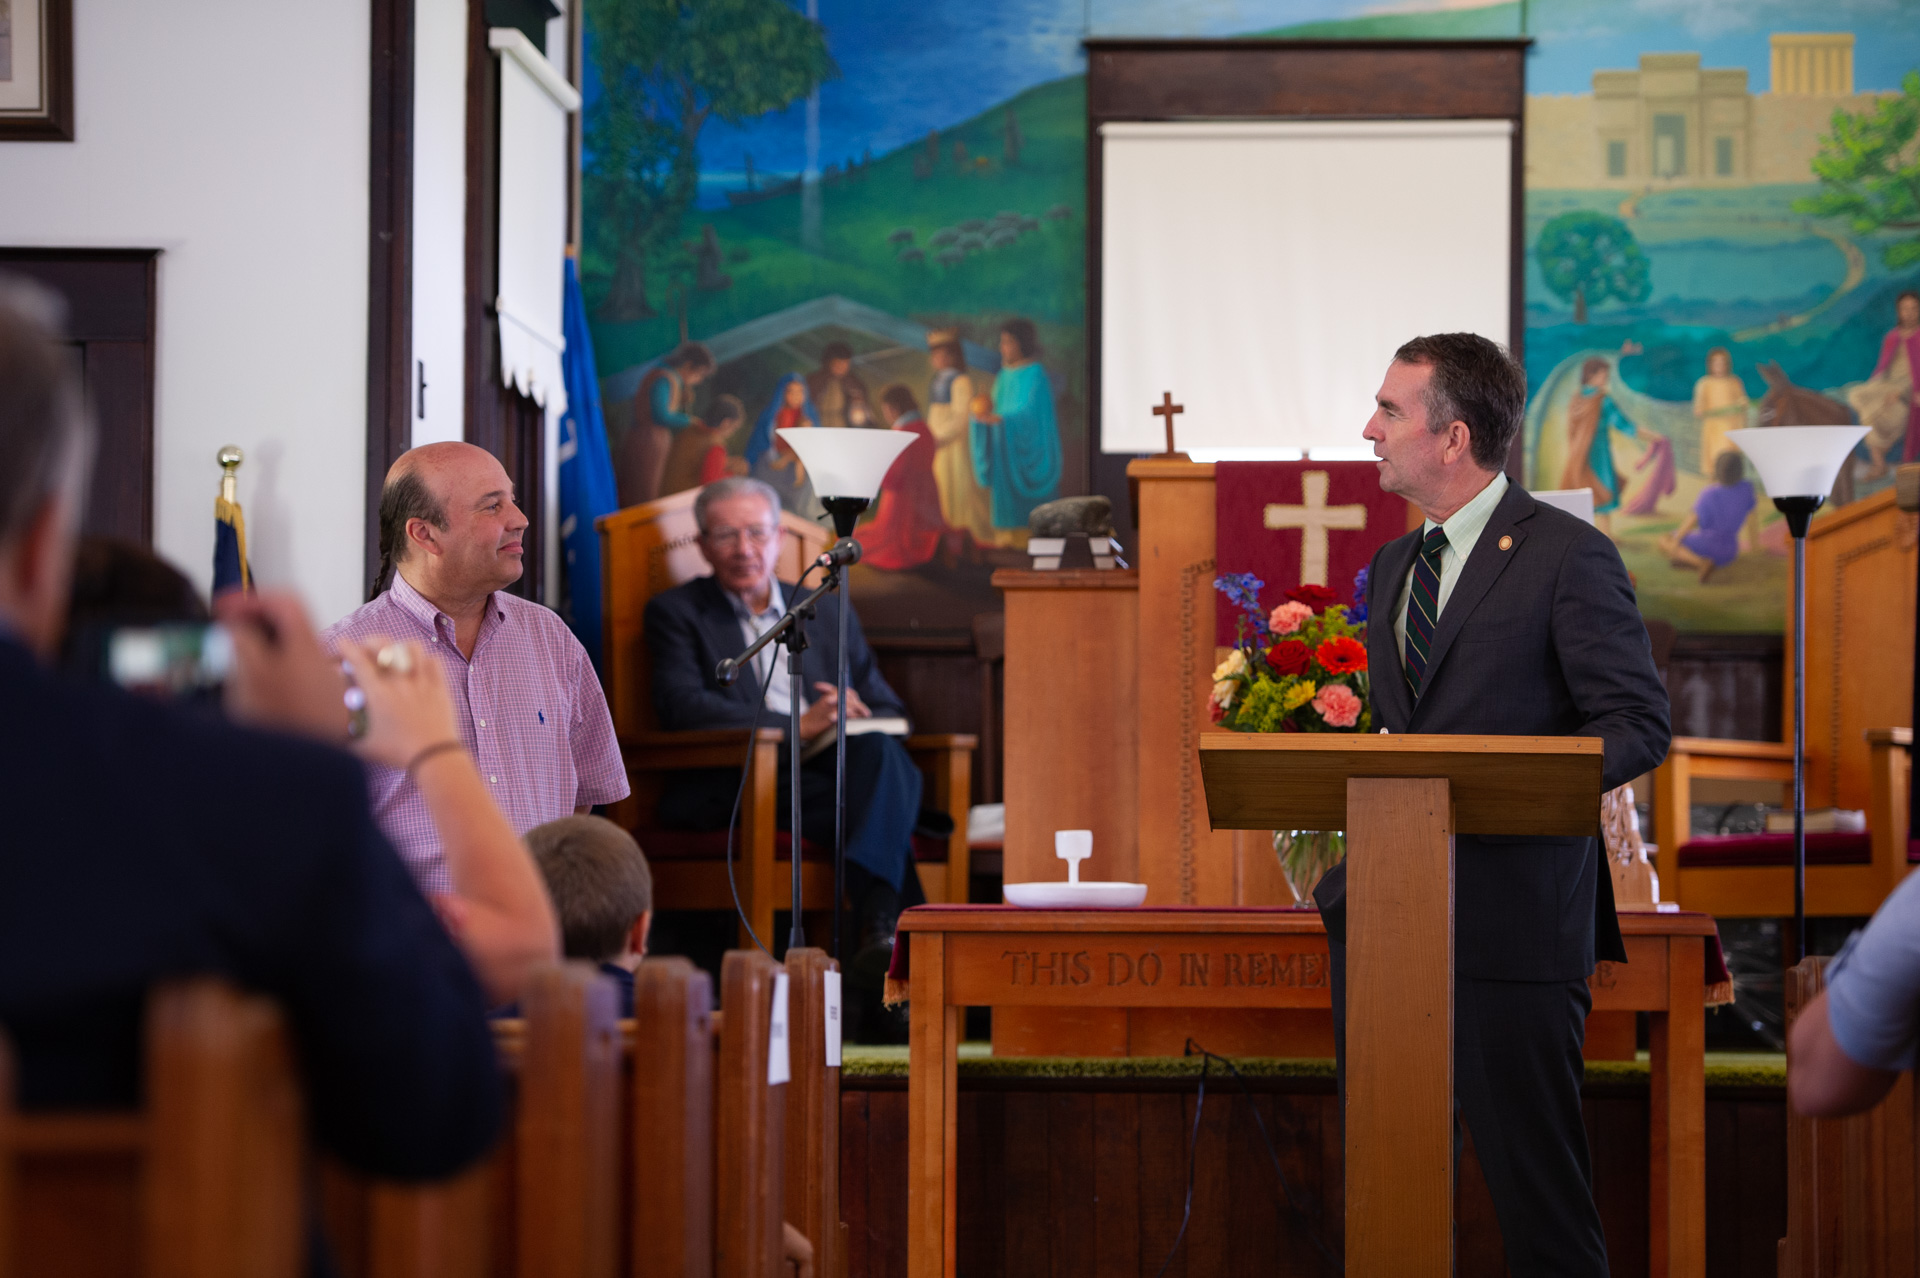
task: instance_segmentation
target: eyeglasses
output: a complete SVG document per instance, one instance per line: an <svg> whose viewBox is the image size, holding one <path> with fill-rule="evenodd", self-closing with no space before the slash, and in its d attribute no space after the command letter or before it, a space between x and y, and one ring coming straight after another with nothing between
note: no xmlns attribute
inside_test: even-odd
<svg viewBox="0 0 1920 1278"><path fill-rule="evenodd" d="M719 549L729 549L739 543L743 537L749 545L755 548L762 548L776 536L778 529L767 525L757 525L743 528L724 527L709 529L703 534L703 538Z"/></svg>

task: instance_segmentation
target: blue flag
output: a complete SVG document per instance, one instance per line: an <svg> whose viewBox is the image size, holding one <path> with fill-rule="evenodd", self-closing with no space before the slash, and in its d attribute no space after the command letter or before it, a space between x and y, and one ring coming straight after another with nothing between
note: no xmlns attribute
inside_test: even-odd
<svg viewBox="0 0 1920 1278"><path fill-rule="evenodd" d="M568 604L563 614L599 670L602 660L602 586L600 542L595 520L618 509L617 489L601 406L596 369L576 262L570 256L565 262L564 367L568 406L561 422L558 478L560 524Z"/></svg>
<svg viewBox="0 0 1920 1278"><path fill-rule="evenodd" d="M250 570L247 559L244 520L241 505L227 493L232 481L230 477L223 484L223 494L216 499L215 515L216 521L212 589L214 597L233 589L246 590L251 588Z"/></svg>

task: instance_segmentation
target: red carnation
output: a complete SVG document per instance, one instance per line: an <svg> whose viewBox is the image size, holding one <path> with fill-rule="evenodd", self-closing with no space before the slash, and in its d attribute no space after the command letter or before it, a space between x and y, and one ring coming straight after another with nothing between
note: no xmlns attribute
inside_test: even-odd
<svg viewBox="0 0 1920 1278"><path fill-rule="evenodd" d="M1288 599L1306 604L1317 614L1322 613L1330 605L1338 601L1336 592L1324 584L1305 584L1288 591Z"/></svg>
<svg viewBox="0 0 1920 1278"><path fill-rule="evenodd" d="M1321 643L1315 653L1316 661L1331 674L1338 675L1367 670L1368 664L1366 647L1354 638L1346 636L1337 636Z"/></svg>
<svg viewBox="0 0 1920 1278"><path fill-rule="evenodd" d="M1304 673L1311 659L1311 649L1304 641L1288 639L1274 645L1266 651L1267 664L1278 674L1284 676L1296 676Z"/></svg>

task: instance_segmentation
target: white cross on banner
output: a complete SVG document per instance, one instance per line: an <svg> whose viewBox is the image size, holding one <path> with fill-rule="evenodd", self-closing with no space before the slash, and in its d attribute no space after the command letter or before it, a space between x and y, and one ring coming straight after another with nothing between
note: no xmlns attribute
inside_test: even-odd
<svg viewBox="0 0 1920 1278"><path fill-rule="evenodd" d="M1328 584L1329 530L1364 530L1367 525L1367 507L1357 504L1331 506L1327 504L1331 476L1325 470L1308 470L1301 475L1303 503L1298 505L1267 504L1263 512L1264 527L1273 530L1296 528L1303 530L1298 581L1302 584Z"/></svg>

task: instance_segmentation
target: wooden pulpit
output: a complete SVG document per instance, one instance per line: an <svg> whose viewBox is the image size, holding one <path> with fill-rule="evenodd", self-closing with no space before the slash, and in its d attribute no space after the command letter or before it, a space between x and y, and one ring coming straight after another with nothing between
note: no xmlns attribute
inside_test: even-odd
<svg viewBox="0 0 1920 1278"><path fill-rule="evenodd" d="M1348 838L1345 1102L1346 1272L1359 1278L1425 1275L1446 1278L1453 1272L1453 1162L1454 834L1598 836L1603 746L1597 738L1401 735L1251 734L1203 733L1198 753L1214 829L1345 830Z"/></svg>

